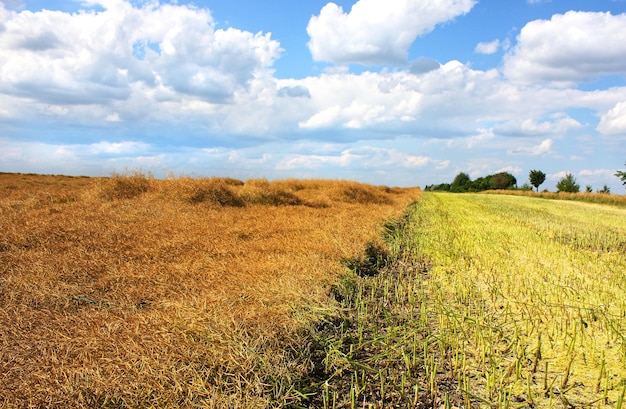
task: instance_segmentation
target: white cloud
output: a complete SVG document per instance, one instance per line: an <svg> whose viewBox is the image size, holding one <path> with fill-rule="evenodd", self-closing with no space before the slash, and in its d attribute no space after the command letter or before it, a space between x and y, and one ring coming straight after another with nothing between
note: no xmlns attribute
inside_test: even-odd
<svg viewBox="0 0 626 409"><path fill-rule="evenodd" d="M414 155L391 148L381 148L366 145L343 150L339 153L322 155L318 154L305 154L301 153L288 155L276 165L276 169L280 170L303 169L318 169L322 167L336 166L340 167L357 166L360 168L387 170L398 169L416 169L431 166L441 169L445 168L449 165L449 161L435 160L427 156L419 155Z"/></svg>
<svg viewBox="0 0 626 409"><path fill-rule="evenodd" d="M443 170L448 168L450 164L451 161L449 160L441 160L435 167L436 170Z"/></svg>
<svg viewBox="0 0 626 409"><path fill-rule="evenodd" d="M407 59L407 50L417 36L425 34L433 30L436 25L453 19L470 11L476 2L475 0L440 0L424 1L402 0L358 0L347 13L335 3L327 3L321 10L319 15L311 17L307 29L310 39L308 46L314 60L345 64L349 63L374 64L404 64Z"/></svg>
<svg viewBox="0 0 626 409"><path fill-rule="evenodd" d="M441 64L435 60L423 57L420 57L410 63L409 70L410 72L417 75L426 73L440 68Z"/></svg>
<svg viewBox="0 0 626 409"><path fill-rule="evenodd" d="M88 145L87 150L90 154L97 155L105 154L106 155L136 155L149 149L149 145L141 142L130 141L118 142L112 142L105 141Z"/></svg>
<svg viewBox="0 0 626 409"><path fill-rule="evenodd" d="M484 118L502 115L510 104L506 102L510 97L495 70L485 72L473 70L457 61L451 61L436 69L415 76L408 71L353 74L327 74L302 80L301 84L310 91L311 99L298 114L305 117L298 120L299 127L310 131L326 129L360 129L366 132L381 132L391 135L407 133L427 137L433 136L447 138L476 134L482 126L478 123Z"/></svg>
<svg viewBox="0 0 626 409"><path fill-rule="evenodd" d="M606 135L619 135L626 136L626 101L618 103L605 114L601 116L601 119L597 128L598 131Z"/></svg>
<svg viewBox="0 0 626 409"><path fill-rule="evenodd" d="M609 179L613 178L616 171L615 169L583 169L578 172L578 175L582 177L590 177L598 179Z"/></svg>
<svg viewBox="0 0 626 409"><path fill-rule="evenodd" d="M349 150L345 150L338 155L312 155L298 154L288 157L281 161L276 165L276 169L280 170L303 169L316 169L324 166L333 165L343 167L347 166L359 158L357 155L353 155Z"/></svg>
<svg viewBox="0 0 626 409"><path fill-rule="evenodd" d="M12 12L0 9L0 24L5 27L0 34L0 92L53 104L97 104L129 99L134 85L139 83L152 90L173 91L178 94L191 95L216 104L231 99L236 92L247 89L249 81L261 75L269 69L280 53L279 44L271 39L269 34L255 34L230 28L225 30L215 29L210 11L191 7L150 2L139 8L124 0L85 1L86 5L101 5L104 11L85 11L73 14L43 10L38 12Z"/></svg>
<svg viewBox="0 0 626 409"><path fill-rule="evenodd" d="M494 134L492 130L482 129L478 129L479 133L468 137L456 138L450 139L447 143L447 147L462 147L466 149L472 149L478 146L483 146L494 138Z"/></svg>
<svg viewBox="0 0 626 409"><path fill-rule="evenodd" d="M518 37L518 43L505 58L504 71L510 79L523 82L545 81L563 85L592 79L601 75L626 73L626 14L614 15L608 13L572 11L552 16L551 20L537 20L530 22L523 27Z"/></svg>
<svg viewBox="0 0 626 409"><path fill-rule="evenodd" d="M500 168L495 171L494 173L507 172L513 174L518 174L518 175L522 172L522 168L518 166L515 166L509 165Z"/></svg>
<svg viewBox="0 0 626 409"><path fill-rule="evenodd" d="M547 154L552 152L553 139L545 139L539 144L534 146L526 147L521 147L510 150L508 153L512 155L540 156Z"/></svg>
<svg viewBox="0 0 626 409"><path fill-rule="evenodd" d="M490 42L481 42L477 44L475 48L475 52L481 54L493 54L497 52L500 47L500 41L497 39Z"/></svg>
<svg viewBox="0 0 626 409"><path fill-rule="evenodd" d="M562 135L571 130L580 128L582 125L577 121L571 117L565 116L539 122L531 118L520 120L522 119L516 119L494 128L494 132L497 134L509 136L530 136L553 135Z"/></svg>

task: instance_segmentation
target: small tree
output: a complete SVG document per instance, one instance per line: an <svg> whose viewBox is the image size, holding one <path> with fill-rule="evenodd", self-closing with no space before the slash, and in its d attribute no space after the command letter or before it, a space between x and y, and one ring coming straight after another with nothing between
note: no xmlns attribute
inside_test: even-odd
<svg viewBox="0 0 626 409"><path fill-rule="evenodd" d="M591 185L586 185L586 193L592 193L593 191L593 189Z"/></svg>
<svg viewBox="0 0 626 409"><path fill-rule="evenodd" d="M474 191L478 192L488 190L492 188L491 176L486 176L488 177L480 177L471 182L471 190Z"/></svg>
<svg viewBox="0 0 626 409"><path fill-rule="evenodd" d="M578 193L580 190L580 186L576 183L576 179L574 177L571 173L566 173L566 176L560 179L556 186L558 192Z"/></svg>
<svg viewBox="0 0 626 409"><path fill-rule="evenodd" d="M534 186L537 190L538 192L538 187L543 183L544 183L546 178L546 174L543 172L539 170L531 170L529 173L529 180L532 186Z"/></svg>
<svg viewBox="0 0 626 409"><path fill-rule="evenodd" d="M606 194L610 194L610 189L605 183L603 187L601 190L598 190L598 193Z"/></svg>
<svg viewBox="0 0 626 409"><path fill-rule="evenodd" d="M626 171L618 171L614 174L619 178L620 178L624 185L626 185ZM625 164L626 166L626 163Z"/></svg>
<svg viewBox="0 0 626 409"><path fill-rule="evenodd" d="M461 172L454 179L451 185L450 190L454 192L460 193L467 192L471 186L471 180L468 174Z"/></svg>
<svg viewBox="0 0 626 409"><path fill-rule="evenodd" d="M502 190L512 188L517 184L516 178L511 174L507 172L501 172L492 176L491 182L493 189Z"/></svg>

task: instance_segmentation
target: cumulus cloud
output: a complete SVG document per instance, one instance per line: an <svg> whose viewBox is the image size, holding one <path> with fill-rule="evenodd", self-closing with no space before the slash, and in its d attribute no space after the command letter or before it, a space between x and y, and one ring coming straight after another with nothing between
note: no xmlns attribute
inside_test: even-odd
<svg viewBox="0 0 626 409"><path fill-rule="evenodd" d="M340 167L357 166L369 169L414 169L432 166L441 169L445 168L449 165L449 161L436 160L424 155L414 155L391 148L384 148L369 146L364 146L346 149L338 153L322 155L318 154L303 154L303 153L288 155L281 161L277 164L276 169L282 170L299 169L316 169L329 166L336 166Z"/></svg>
<svg viewBox="0 0 626 409"><path fill-rule="evenodd" d="M566 116L540 122L530 118L522 120L516 119L494 128L495 134L510 136L525 136L558 135L564 134L570 130L577 129L582 126L579 122L572 118Z"/></svg>
<svg viewBox="0 0 626 409"><path fill-rule="evenodd" d="M310 98L310 94L309 90L305 87L300 85L294 86L286 86L278 89L278 96L283 97L303 97Z"/></svg>
<svg viewBox="0 0 626 409"><path fill-rule="evenodd" d="M209 10L170 4L108 0L88 3L97 7L78 13L1 11L0 20L8 28L0 33L0 120L19 124L21 136L33 131L57 129L57 135L70 130L74 140L97 144L113 135L131 135L134 140L181 146L243 148L273 141L316 140L347 143L389 141L400 138L441 141L440 148L461 150L499 146L500 155L512 146L500 136L538 136L540 140L563 135L583 125L564 114L553 115L577 106L605 113L600 126L606 133L615 132L623 111L624 87L595 92L548 87L528 87L505 80L497 69L482 71L455 60L441 63L423 56L406 65L406 69L356 73L341 69L300 79L277 79L272 76L271 66L280 53L280 46L266 34L254 34L234 29L216 30ZM391 153L348 150L344 154L317 152L313 157L302 152L272 159L296 167L351 164L370 156L392 168L445 168L450 162L430 160L425 155L395 156ZM99 148L101 155L151 157L151 149L114 140ZM509 150L515 154L540 154L546 145ZM65 146L61 151L87 155L84 151Z"/></svg>
<svg viewBox="0 0 626 409"><path fill-rule="evenodd" d="M147 143L133 141L113 142L104 141L88 145L88 152L95 155L136 155L144 152L148 150L149 146Z"/></svg>
<svg viewBox="0 0 626 409"><path fill-rule="evenodd" d="M0 33L0 92L52 104L96 104L128 99L133 91L133 84L142 84L157 94L166 94L169 89L178 94L194 96L213 103L221 103L230 100L236 92L247 89L249 81L259 76L271 66L280 53L279 43L271 39L269 34L255 34L231 28L224 30L216 29L210 11L187 6L147 2L139 8L125 0L95 0L82 3L87 6L101 6L96 10L86 10L73 14L55 11L21 12L10 11L0 8L0 24L5 27Z"/></svg>
<svg viewBox="0 0 626 409"><path fill-rule="evenodd" d="M422 74L438 69L442 65L438 61L424 57L420 57L413 61L411 63L409 67L409 72L417 75Z"/></svg>
<svg viewBox="0 0 626 409"><path fill-rule="evenodd" d="M500 43L499 39L497 39L490 42L481 42L477 44L475 48L475 52L481 54L493 54L497 52L500 47Z"/></svg>
<svg viewBox="0 0 626 409"><path fill-rule="evenodd" d="M521 147L510 150L508 153L512 155L540 156L553 152L552 151L553 140L548 138L544 140L539 144L534 146L526 147Z"/></svg>
<svg viewBox="0 0 626 409"><path fill-rule="evenodd" d="M465 135L474 135L481 126L479 122L494 115L500 115L511 95L503 88L497 71L476 71L457 61L450 61L436 69L417 75L407 71L353 74L326 74L319 77L310 77L301 81L310 91L312 112L298 122L299 128L308 130L337 129L365 130L374 134L381 132L388 134L408 134L426 137L439 137L448 138Z"/></svg>
<svg viewBox="0 0 626 409"><path fill-rule="evenodd" d="M338 155L315 155L297 154L289 156L276 165L276 169L280 170L303 169L316 169L325 166L332 165L344 167L355 161L358 157L350 152L350 150L344 150Z"/></svg>
<svg viewBox="0 0 626 409"><path fill-rule="evenodd" d="M578 174L583 177L593 177L609 179L614 177L616 170L612 169L584 169L578 172Z"/></svg>
<svg viewBox="0 0 626 409"><path fill-rule="evenodd" d="M504 63L504 72L512 80L527 82L542 81L565 85L589 80L601 75L626 73L626 14L614 15L608 13L571 11L564 14L556 14L549 20L537 20L530 22L523 27L517 39L517 44L506 57Z"/></svg>
<svg viewBox="0 0 626 409"><path fill-rule="evenodd" d="M470 11L476 2L475 0L438 0L426 1L398 0L359 0L354 4L349 12L345 12L342 7L332 2L325 5L318 16L311 17L306 30L310 37L308 46L314 60L331 62L340 64L357 63L366 65L375 64L404 64L407 59L407 50L417 36L423 35L433 30L437 24L449 21Z"/></svg>
<svg viewBox="0 0 626 409"><path fill-rule="evenodd" d="M597 128L598 131L606 135L619 135L626 136L626 101L615 104L615 106L602 116Z"/></svg>

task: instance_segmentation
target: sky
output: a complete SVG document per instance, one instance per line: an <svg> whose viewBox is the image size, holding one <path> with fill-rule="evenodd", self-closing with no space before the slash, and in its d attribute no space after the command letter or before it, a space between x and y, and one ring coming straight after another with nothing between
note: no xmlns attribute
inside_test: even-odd
<svg viewBox="0 0 626 409"><path fill-rule="evenodd" d="M626 168L626 0L337 0L267 0L0 0L0 172L104 176L138 170L158 176L227 176L242 179L324 178L352 180L386 186L422 186L450 182L461 171L473 179L503 171L511 172L521 184L528 181L529 170L540 170L548 175L541 189L555 190L558 179L571 172L583 189L588 184L596 191L606 184L613 193L626 193L615 172Z"/></svg>

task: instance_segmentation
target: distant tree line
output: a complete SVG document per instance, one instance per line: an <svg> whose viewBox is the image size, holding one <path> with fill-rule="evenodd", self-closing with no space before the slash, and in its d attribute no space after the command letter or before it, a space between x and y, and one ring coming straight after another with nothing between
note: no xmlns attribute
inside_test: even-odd
<svg viewBox="0 0 626 409"><path fill-rule="evenodd" d="M513 175L507 172L501 172L472 180L466 172L460 172L451 183L447 183L428 185L425 188L426 191L447 191L456 193L475 192L479 192L489 190L497 190L518 189L516 179ZM575 178L571 173L568 173L556 183L557 192L561 192L576 193L580 192L580 187ZM524 183L519 189L524 190L532 190L532 186L538 191L540 185L544 183L546 179L546 174L539 170L531 170L529 173L529 180L530 184ZM615 175L626 185L626 171L618 171ZM602 189L596 191L599 193L610 194L610 188L605 184ZM590 194L593 190L591 186L587 184L586 192Z"/></svg>
<svg viewBox="0 0 626 409"><path fill-rule="evenodd" d="M477 192L489 190L496 190L513 189L517 188L517 180L513 175L507 172L501 172L472 180L466 172L460 172L451 183L444 183L436 185L429 185L425 187L425 190L430 191L448 191L458 193L473 192Z"/></svg>

